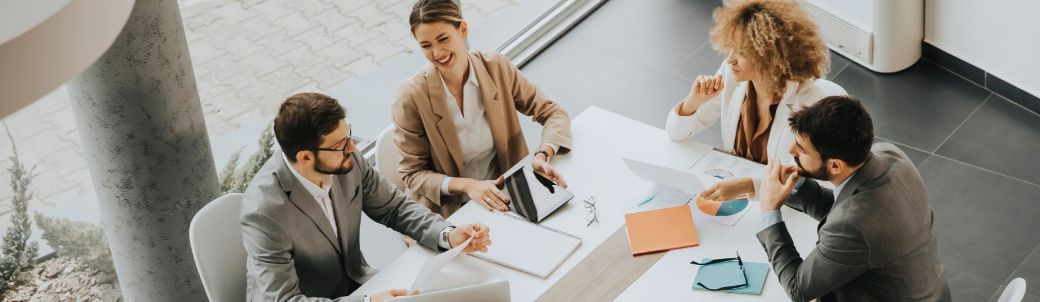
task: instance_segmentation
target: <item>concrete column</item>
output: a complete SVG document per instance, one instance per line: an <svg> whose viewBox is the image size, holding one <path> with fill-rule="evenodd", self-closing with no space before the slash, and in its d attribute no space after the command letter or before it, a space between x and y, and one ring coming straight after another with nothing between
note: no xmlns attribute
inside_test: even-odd
<svg viewBox="0 0 1040 302"><path fill-rule="evenodd" d="M68 84L85 154L98 197L102 217L123 295L127 301L205 301L206 297L193 262L187 231L191 218L203 206L219 194L218 182L177 0L138 0L124 28L110 49L95 63Z"/></svg>

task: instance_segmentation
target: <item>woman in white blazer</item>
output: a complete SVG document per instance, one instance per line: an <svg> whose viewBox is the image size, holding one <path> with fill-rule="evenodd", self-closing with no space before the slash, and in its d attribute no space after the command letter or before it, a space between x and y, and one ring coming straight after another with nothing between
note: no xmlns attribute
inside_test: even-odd
<svg viewBox="0 0 1040 302"><path fill-rule="evenodd" d="M786 164L793 164L795 159L786 151L794 142L794 135L788 125L789 114L828 96L845 95L845 90L832 82L821 79L829 66L828 51L814 24L804 11L794 1L754 1L728 2L713 13L715 21L711 34L712 45L721 52L729 54L715 74L698 76L688 96L679 102L667 115L666 132L671 140L683 141L717 122L721 123L722 150L764 164L771 160L778 160ZM716 200L729 200L737 197L727 193L732 186L758 186L750 179L731 179L701 194Z"/></svg>

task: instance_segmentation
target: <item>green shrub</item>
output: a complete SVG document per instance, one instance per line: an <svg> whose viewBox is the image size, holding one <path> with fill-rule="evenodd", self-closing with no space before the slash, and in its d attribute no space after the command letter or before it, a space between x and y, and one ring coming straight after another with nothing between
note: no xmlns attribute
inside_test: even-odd
<svg viewBox="0 0 1040 302"><path fill-rule="evenodd" d="M235 193L240 193L244 191L257 172L261 169L264 164L273 154L274 136L270 124L262 133L258 143L258 150L252 154L242 167L238 167L238 163L241 153L241 149L233 153L231 157L220 173L219 177L222 194Z"/></svg>
<svg viewBox="0 0 1040 302"><path fill-rule="evenodd" d="M42 237L54 250L58 257L66 257L79 258L91 268L99 272L98 279L102 284L117 281L110 248L102 227L96 224L62 218L45 217L37 211L34 215L35 222L43 232Z"/></svg>
<svg viewBox="0 0 1040 302"><path fill-rule="evenodd" d="M24 280L17 280L18 273L32 266L38 254L38 247L36 242L28 242L31 235L31 227L27 213L28 203L32 197L32 193L28 189L32 179L31 169L27 170L21 162L12 136L5 123L5 128L12 147L11 165L8 169L12 176L10 183L13 192L12 201L11 224L4 235L2 247L0 249L0 296L13 286L20 283Z"/></svg>

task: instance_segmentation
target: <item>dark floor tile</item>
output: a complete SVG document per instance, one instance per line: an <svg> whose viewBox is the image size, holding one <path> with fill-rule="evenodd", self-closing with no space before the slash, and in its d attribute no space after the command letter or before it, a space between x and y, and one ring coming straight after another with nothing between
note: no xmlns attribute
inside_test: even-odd
<svg viewBox="0 0 1040 302"><path fill-rule="evenodd" d="M1040 247L1036 247L1026 259L1005 281L1009 283L1011 279L1022 277L1027 282L1027 292L1036 295L1040 295Z"/></svg>
<svg viewBox="0 0 1040 302"><path fill-rule="evenodd" d="M1040 195L1040 187L995 174L941 157L931 156L921 165L919 170L926 184L929 202L935 213L935 223L938 234L940 259L945 266L1001 284L1019 265L1040 241L1040 233L1036 232L1035 221L1040 215L1040 201L1035 198Z"/></svg>
<svg viewBox="0 0 1040 302"><path fill-rule="evenodd" d="M953 302L954 301L987 301L1000 286L998 283L981 278L946 266L945 271Z"/></svg>
<svg viewBox="0 0 1040 302"><path fill-rule="evenodd" d="M1034 183L1040 185L1040 161L1036 160L1040 150L1040 115L1028 111L997 95L991 95L991 97L942 145L936 153Z"/></svg>
<svg viewBox="0 0 1040 302"><path fill-rule="evenodd" d="M830 66L828 72L825 77L827 80L832 80L850 64L857 64L839 54L833 51L830 51Z"/></svg>
<svg viewBox="0 0 1040 302"><path fill-rule="evenodd" d="M929 154L905 145L880 137L875 137L875 143L882 142L887 142L891 143L895 145L906 154L915 165L919 167L923 162L929 155Z"/></svg>
<svg viewBox="0 0 1040 302"><path fill-rule="evenodd" d="M929 62L922 60L906 70L892 74L878 74L855 64L849 64L833 81L845 88L848 93L861 99L873 118L876 134L904 144L924 150L933 150L990 94L980 87L950 73Z"/></svg>
<svg viewBox="0 0 1040 302"><path fill-rule="evenodd" d="M677 102L688 94L691 82L686 80L609 56L594 52L588 52L578 47L572 47L565 44L556 44L522 69L530 80L538 85L547 96L563 105L567 111L576 115L590 105L594 105L663 129L668 112ZM563 39L569 39L574 37L568 36ZM565 64L567 68L559 68Z"/></svg>
<svg viewBox="0 0 1040 302"><path fill-rule="evenodd" d="M715 75L724 62L725 56L714 49L709 42L705 42L702 46L688 55L681 64L677 65L671 72L684 78L692 81L699 75Z"/></svg>
<svg viewBox="0 0 1040 302"><path fill-rule="evenodd" d="M632 0L613 0L605 3L593 14L588 17L554 44L575 45L591 51L600 52L639 65L667 72L671 70L708 39L708 35L712 22L711 12L721 2L717 0L668 0L654 1Z"/></svg>

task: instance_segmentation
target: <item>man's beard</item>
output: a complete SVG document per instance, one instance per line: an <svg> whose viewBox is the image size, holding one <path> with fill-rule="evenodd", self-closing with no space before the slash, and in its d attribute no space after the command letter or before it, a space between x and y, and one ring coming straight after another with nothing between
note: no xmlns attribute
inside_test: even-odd
<svg viewBox="0 0 1040 302"><path fill-rule="evenodd" d="M809 171L802 166L798 157L796 156L794 159L798 167L798 174L803 177L815 179L823 181L829 181L833 176L827 171L823 165L816 171Z"/></svg>
<svg viewBox="0 0 1040 302"><path fill-rule="evenodd" d="M315 157L314 170L320 173L334 175L340 175L349 173L352 169L353 165L348 167L344 167L344 163L351 157L346 155L344 158L338 165L329 167L330 166L324 166L319 158Z"/></svg>

